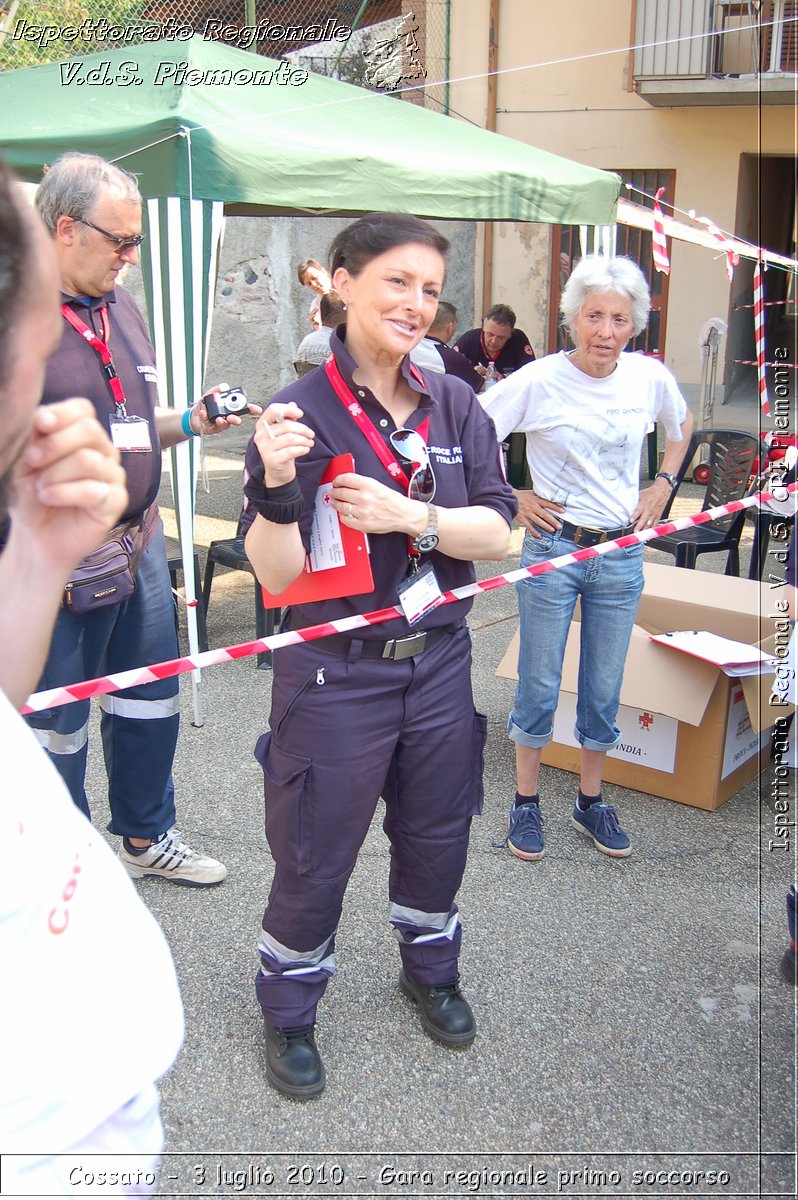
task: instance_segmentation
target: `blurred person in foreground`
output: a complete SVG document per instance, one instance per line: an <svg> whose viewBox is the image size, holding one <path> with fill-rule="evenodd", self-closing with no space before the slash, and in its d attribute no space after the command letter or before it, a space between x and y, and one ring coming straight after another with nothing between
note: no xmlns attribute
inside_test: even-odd
<svg viewBox="0 0 798 1200"><path fill-rule="evenodd" d="M3 1149L3 1194L73 1196L88 1190L88 1177L106 1170L116 1181L102 1193L117 1196L151 1193L163 1140L155 1081L172 1063L183 1039L182 1009L171 957L163 936L113 853L72 801L64 783L17 711L34 688L43 664L66 581L77 562L101 542L127 506L125 473L88 400L71 398L44 408L38 407L47 359L61 339L58 269L46 233L0 161L0 412L4 434L0 447L0 523L10 509L11 532L0 557L0 750L3 762L2 829L6 857L0 883L0 940L3 962L0 1094L0 1143ZM146 963L146 972L130 970L132 945Z"/></svg>
<svg viewBox="0 0 798 1200"><path fill-rule="evenodd" d="M551 354L521 369L480 397L486 412L493 418L500 440L515 432L525 432L532 491L519 492L520 522L526 531L520 566L527 567L654 526L677 482L676 474L689 445L693 419L671 373L658 360L624 351L629 341L646 327L651 300L644 275L630 259L589 255L575 267L562 294L561 311L575 349ZM518 582L520 621L519 682L507 729L516 752L517 792L510 811L507 845L513 855L532 862L544 854L543 821L539 804L538 775L543 750L552 737L566 642L577 600L581 607L581 645L575 735L581 747L580 785L571 824L607 856L626 857L631 853L630 839L620 825L614 807L602 801L601 789L605 756L621 739L616 720L625 660L643 584L643 544L634 544ZM652 486L641 492L639 485L642 441L656 421L664 426L666 450Z"/></svg>
<svg viewBox="0 0 798 1200"><path fill-rule="evenodd" d="M381 796L386 806L383 827L391 845L389 920L399 941L401 990L416 1005L424 1032L447 1047L466 1047L475 1039L476 1020L459 986L460 916L455 900L465 867L471 820L482 808L486 719L474 709L470 673L469 597L443 606L441 594L474 581L473 559L500 559L506 554L516 502L503 476L495 432L470 388L454 376L419 372L408 356L429 329L443 285L448 242L432 225L404 213L373 213L344 228L330 248L334 287L347 306L347 323L332 334L329 361L276 395L261 417L247 452L246 551L259 579L274 594L282 591L304 571L320 479L332 458L351 453L355 467L334 477L328 498L344 527L367 535L374 591L289 606L282 627L296 629L401 605L403 616L275 651L270 728L255 748L264 772L266 833L276 866L259 942L261 964L255 987L265 1020L267 1080L279 1091L298 1100L317 1096L325 1087L325 1072L315 1040L316 1009L335 970L335 942L345 891Z"/></svg>

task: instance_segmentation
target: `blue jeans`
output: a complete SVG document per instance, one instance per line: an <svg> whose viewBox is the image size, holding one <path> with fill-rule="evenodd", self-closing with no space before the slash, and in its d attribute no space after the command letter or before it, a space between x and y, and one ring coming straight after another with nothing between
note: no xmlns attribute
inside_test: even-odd
<svg viewBox="0 0 798 1200"><path fill-rule="evenodd" d="M568 565L516 583L520 616L519 682L508 724L509 739L530 748L542 748L550 741L559 694L566 640L577 600L581 608L581 633L575 737L586 750L606 751L618 744L620 733L615 724L626 655L643 584L643 545L638 545ZM579 550L559 533L544 532L538 539L526 533L520 566L528 566Z"/></svg>

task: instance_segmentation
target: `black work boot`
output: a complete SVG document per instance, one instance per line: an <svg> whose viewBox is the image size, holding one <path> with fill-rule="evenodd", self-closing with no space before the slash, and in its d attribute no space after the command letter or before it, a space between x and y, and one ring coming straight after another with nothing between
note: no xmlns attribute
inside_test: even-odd
<svg viewBox="0 0 798 1200"><path fill-rule="evenodd" d="M463 1047L472 1043L476 1033L476 1023L471 1008L459 990L459 976L452 981L433 985L416 984L403 969L400 974L400 988L414 1003L418 1004L421 1022L426 1032L434 1039L448 1046Z"/></svg>
<svg viewBox="0 0 798 1200"><path fill-rule="evenodd" d="M326 1080L324 1067L315 1044L313 1024L295 1028L277 1029L264 1018L264 1027L266 1043L266 1072L268 1081L279 1092L291 1098L299 1100L309 1099L319 1095L324 1089Z"/></svg>

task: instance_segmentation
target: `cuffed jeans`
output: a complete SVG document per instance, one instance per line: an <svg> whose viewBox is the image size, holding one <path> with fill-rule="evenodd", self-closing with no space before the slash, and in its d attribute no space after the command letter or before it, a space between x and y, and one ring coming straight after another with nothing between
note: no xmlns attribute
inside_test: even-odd
<svg viewBox="0 0 798 1200"><path fill-rule="evenodd" d="M577 599L581 607L580 657L575 737L586 750L606 751L618 744L620 733L615 723L626 656L643 584L642 544L567 565L516 583L520 617L519 679L513 708L507 725L510 740L531 748L541 748L550 742L560 689L564 650ZM526 533L520 566L529 566L579 550L558 531L535 538Z"/></svg>

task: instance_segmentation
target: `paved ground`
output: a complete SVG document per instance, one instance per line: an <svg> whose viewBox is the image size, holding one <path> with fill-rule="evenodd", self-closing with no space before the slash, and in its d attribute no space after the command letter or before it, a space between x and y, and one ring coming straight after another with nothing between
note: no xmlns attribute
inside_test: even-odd
<svg viewBox="0 0 798 1200"><path fill-rule="evenodd" d="M635 848L630 860L615 863L594 851L567 823L576 790L574 776L544 767L542 786L548 853L539 864L522 864L501 848L513 786L512 753L504 731L512 688L493 674L515 626L515 592L507 587L477 598L472 617L477 704L489 717L485 812L474 824L469 864L460 900L464 923L463 986L477 1014L479 1037L468 1051L447 1051L426 1038L397 986L398 956L386 920L387 843L375 821L348 892L338 945L339 972L321 1009L318 1039L328 1070L328 1087L321 1099L304 1105L280 1098L265 1082L259 1012L254 998L255 942L273 865L263 840L261 774L251 750L267 721L271 676L251 659L202 672L203 728L192 727L189 683L183 676L184 722L175 771L181 827L191 841L224 859L231 873L223 886L206 891L176 888L151 879L138 885L172 943L188 1019L185 1048L161 1089L168 1148L159 1189L162 1195L380 1195L503 1194L751 1196L795 1195L795 993L778 976L777 965L786 942L784 900L795 860L766 850L773 823L771 773L748 786L713 814L609 785ZM211 445L211 496L199 496L198 540L201 555L213 537L232 536L238 509L242 439ZM229 645L254 637L252 580L238 572L218 576L208 614L211 645ZM97 824L104 824L104 781L95 730L90 785ZM722 408L722 424L756 423L755 407ZM518 538L512 557L488 575L517 566Z"/></svg>

